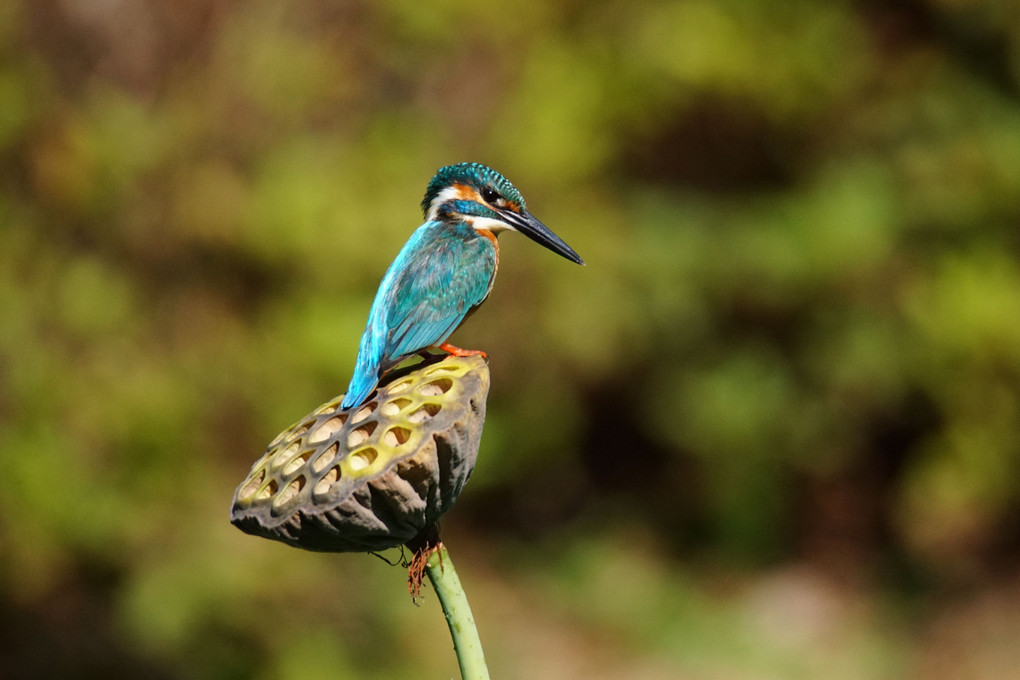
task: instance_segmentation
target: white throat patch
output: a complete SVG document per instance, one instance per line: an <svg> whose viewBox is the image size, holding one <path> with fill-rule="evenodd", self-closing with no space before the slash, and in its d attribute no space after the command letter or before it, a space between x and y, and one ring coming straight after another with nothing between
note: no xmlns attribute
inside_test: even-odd
<svg viewBox="0 0 1020 680"><path fill-rule="evenodd" d="M490 231L496 234L506 230L511 230L516 231L516 229L505 222L486 217L478 216L470 216L466 215L462 218L476 230L485 230Z"/></svg>

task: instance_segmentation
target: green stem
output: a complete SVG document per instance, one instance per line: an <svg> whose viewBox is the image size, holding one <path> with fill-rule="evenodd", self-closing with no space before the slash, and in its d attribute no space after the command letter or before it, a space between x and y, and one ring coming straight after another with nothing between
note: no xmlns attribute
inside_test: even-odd
<svg viewBox="0 0 1020 680"><path fill-rule="evenodd" d="M488 680L489 676L480 639L467 598L445 546L441 546L432 553L427 563L426 570L438 597L447 620L458 659L463 680Z"/></svg>

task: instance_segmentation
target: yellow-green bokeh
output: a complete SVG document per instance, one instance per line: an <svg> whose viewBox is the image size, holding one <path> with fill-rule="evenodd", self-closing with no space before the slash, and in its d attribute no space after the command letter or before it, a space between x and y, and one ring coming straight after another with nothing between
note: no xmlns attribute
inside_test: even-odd
<svg viewBox="0 0 1020 680"><path fill-rule="evenodd" d="M490 163L517 184L534 212L588 261L579 269L515 234L505 234L493 296L452 341L489 352L492 384L478 467L442 529L472 603L494 677L776 678L1007 677L1016 669L1020 408L1020 20L1012 1L692 0L491 3L351 2L12 2L0 3L0 639L0 674L14 677L331 678L452 677L457 669L438 607L413 608L401 570L364 555L316 556L242 534L228 523L231 492L280 428L346 388L369 305L382 273L421 218L418 201L436 167L464 160Z"/></svg>

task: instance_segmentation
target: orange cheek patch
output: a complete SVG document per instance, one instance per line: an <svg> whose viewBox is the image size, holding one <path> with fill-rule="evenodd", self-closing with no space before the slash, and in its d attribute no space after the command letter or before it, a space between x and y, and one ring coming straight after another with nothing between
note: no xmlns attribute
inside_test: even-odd
<svg viewBox="0 0 1020 680"><path fill-rule="evenodd" d="M457 200L474 201L480 201L480 196L476 190L468 185L457 183L452 187L456 193Z"/></svg>

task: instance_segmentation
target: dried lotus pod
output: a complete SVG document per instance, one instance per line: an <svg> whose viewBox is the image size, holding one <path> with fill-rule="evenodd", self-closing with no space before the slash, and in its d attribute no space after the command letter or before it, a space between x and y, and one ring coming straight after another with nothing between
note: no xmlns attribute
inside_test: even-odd
<svg viewBox="0 0 1020 680"><path fill-rule="evenodd" d="M311 550L343 552L380 550L405 544L452 507L474 467L484 421L489 379L488 365L481 356L458 357L450 355L437 362L420 364L407 372L391 374L366 403L346 410L339 409L340 397L331 400L276 437L235 493L231 521L243 531Z"/></svg>

